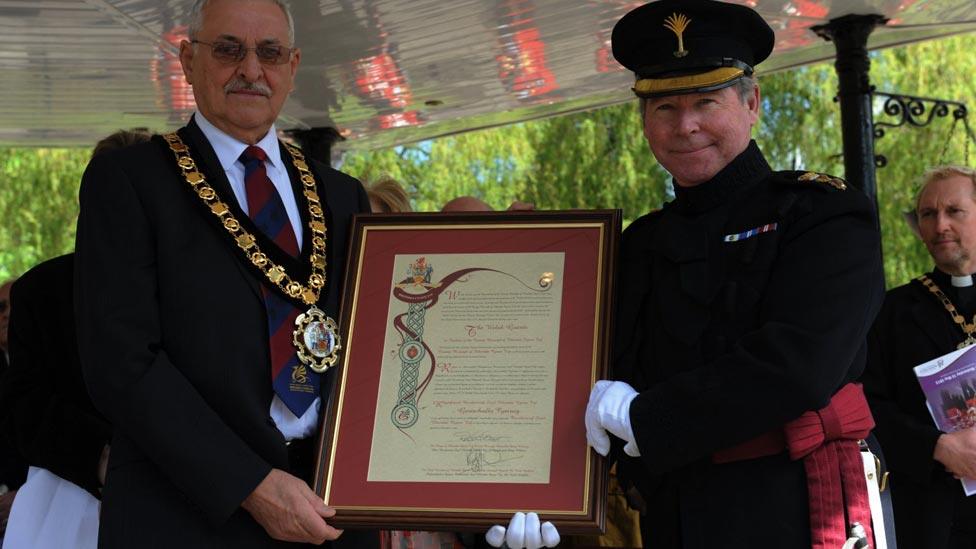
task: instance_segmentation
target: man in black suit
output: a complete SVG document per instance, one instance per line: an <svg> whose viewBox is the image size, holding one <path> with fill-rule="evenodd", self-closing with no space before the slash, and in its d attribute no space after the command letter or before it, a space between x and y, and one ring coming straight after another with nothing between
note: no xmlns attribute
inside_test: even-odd
<svg viewBox="0 0 976 549"><path fill-rule="evenodd" d="M293 46L293 22L280 0L206 0L196 3L180 56L186 80L192 85L198 110L185 128L150 143L99 156L92 161L83 177L76 254L76 314L82 367L93 401L115 428L102 506L101 547L277 547L287 541L319 544L341 534L326 522L334 513L309 488L311 445L320 416L321 397L331 378L312 372L334 356L335 345L302 347L309 334L330 330L329 318L337 318L348 227L353 213L369 211L366 195L358 182L317 162L303 162L300 152L276 141L274 122L291 89L301 52Z"/></svg>
<svg viewBox="0 0 976 549"><path fill-rule="evenodd" d="M897 535L903 546L922 549L976 548L976 497L966 497L957 477L976 478L976 431L970 429L951 433L941 433L931 418L913 367L955 350L959 345L975 343L966 330L974 331L976 308L976 171L968 168L948 166L934 169L927 174L916 204L917 230L935 263L935 268L921 277L889 291L870 335L868 365L862 380L878 426L876 431L888 461Z"/></svg>

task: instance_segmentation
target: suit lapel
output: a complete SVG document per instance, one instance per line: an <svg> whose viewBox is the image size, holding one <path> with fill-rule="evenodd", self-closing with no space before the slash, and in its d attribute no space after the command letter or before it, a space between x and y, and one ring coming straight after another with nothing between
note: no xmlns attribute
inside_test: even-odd
<svg viewBox="0 0 976 549"><path fill-rule="evenodd" d="M211 145L192 118L190 122L179 132L192 152L195 160L201 164L199 167L205 175L209 184L230 208L236 218L240 219L247 218L236 199L225 172ZM254 275L251 269L242 263L235 250L230 250L232 260L239 273L243 276L248 286L264 307L264 299L261 288L261 283ZM208 218L207 221L212 223L212 219ZM219 231L221 227L214 227Z"/></svg>

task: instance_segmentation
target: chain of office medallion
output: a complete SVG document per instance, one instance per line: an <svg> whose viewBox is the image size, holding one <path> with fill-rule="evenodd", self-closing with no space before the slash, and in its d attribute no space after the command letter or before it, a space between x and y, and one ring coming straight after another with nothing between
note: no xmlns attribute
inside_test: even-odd
<svg viewBox="0 0 976 549"><path fill-rule="evenodd" d="M186 146L176 132L163 135L173 153L184 178L197 195L217 218L254 265L264 274L267 280L293 299L300 299L307 305L311 306L315 304L326 281L326 227L322 206L315 188L315 181L300 150L288 144L286 148L291 156L293 164L299 172L308 209L312 236L311 273L306 284L294 280L286 272L284 267L277 264L262 252L254 236L245 230L226 204L219 200L214 189L207 184L205 177L198 169Z"/></svg>
<svg viewBox="0 0 976 549"><path fill-rule="evenodd" d="M974 315L972 323L966 323L964 317L959 313L954 305L940 288L930 278L925 275L921 275L918 279L925 287L939 299L953 320L962 330L967 337L971 337L976 331L976 315Z"/></svg>

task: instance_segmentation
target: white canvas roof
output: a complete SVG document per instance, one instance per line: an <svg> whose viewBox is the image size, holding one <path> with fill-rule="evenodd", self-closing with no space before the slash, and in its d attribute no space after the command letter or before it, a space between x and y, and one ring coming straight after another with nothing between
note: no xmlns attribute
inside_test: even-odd
<svg viewBox="0 0 976 549"><path fill-rule="evenodd" d="M345 147L381 147L628 101L632 79L610 56L609 35L617 18L640 3L622 0L292 0L298 46L304 51L295 90L278 123L280 128L335 126L348 138ZM184 81L175 55L185 31L188 0L0 0L0 144L29 146L88 145L116 129L141 126L160 131L180 126L194 108L191 91ZM869 46L879 48L976 30L976 3L971 0L736 0L756 8L774 27L778 39L773 56L760 67L760 75L834 57L834 46L816 36L809 27L849 14L881 14L891 20L872 34Z"/></svg>

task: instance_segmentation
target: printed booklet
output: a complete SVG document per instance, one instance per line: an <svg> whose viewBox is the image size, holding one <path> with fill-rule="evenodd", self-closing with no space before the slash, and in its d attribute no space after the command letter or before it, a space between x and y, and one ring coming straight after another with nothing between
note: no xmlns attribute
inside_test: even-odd
<svg viewBox="0 0 976 549"><path fill-rule="evenodd" d="M976 427L976 345L970 345L917 366L914 370L926 398L926 403L938 429L946 433ZM976 479L964 478L962 482L966 496L976 494Z"/></svg>

